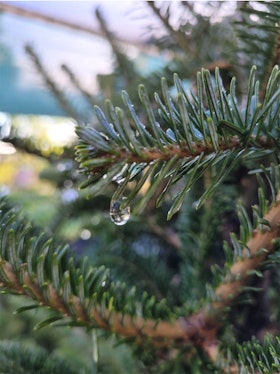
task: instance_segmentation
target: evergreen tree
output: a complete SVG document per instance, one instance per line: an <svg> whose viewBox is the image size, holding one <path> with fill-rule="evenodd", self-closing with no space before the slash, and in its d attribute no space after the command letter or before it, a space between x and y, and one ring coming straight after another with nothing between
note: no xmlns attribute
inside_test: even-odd
<svg viewBox="0 0 280 374"><path fill-rule="evenodd" d="M102 333L132 348L138 363L134 368L142 373L274 373L280 372L279 316L280 258L280 170L279 166L280 126L280 2L270 2L239 2L234 15L216 20L224 2L206 3L207 15L198 11L197 3L187 2L177 3L181 16L174 26L174 3L146 2L147 6L167 30L167 35L153 42L161 53L168 51L173 56L166 67L148 76L141 76L110 31L100 10L95 11L101 27L112 47L116 63L115 73L99 79L101 88L108 94L107 98L94 97L84 89L75 75L66 65L63 69L94 111L79 112L79 108L74 108L47 71L34 50L30 46L26 48L47 85L68 113L76 119L78 142L73 149L65 149L63 156L48 157L52 170L43 177L53 179L59 189L66 178L81 187L81 196L71 203L58 206L56 218L44 232L25 219L8 198L1 201L0 262L0 284L2 292L27 296L33 304L20 306L18 312L47 307L52 312L36 327L77 326L93 333L95 370L107 370L98 366L96 342ZM58 360L47 361L44 353L35 348L21 354L21 345L3 342L0 347L0 366L5 373L11 372L16 365L18 372L63 372L69 365ZM98 211L102 212L94 226L95 237L90 249L93 255L77 254L61 241L59 227L80 214L88 217ZM5 138L27 152L41 153L28 142L12 137ZM54 175L53 170L58 163L71 161L69 168ZM106 209L110 210L110 218L116 225L109 225Z"/></svg>

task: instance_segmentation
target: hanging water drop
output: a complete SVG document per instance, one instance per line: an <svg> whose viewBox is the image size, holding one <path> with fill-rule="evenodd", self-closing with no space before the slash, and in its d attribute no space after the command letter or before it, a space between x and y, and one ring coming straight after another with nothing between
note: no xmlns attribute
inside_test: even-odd
<svg viewBox="0 0 280 374"><path fill-rule="evenodd" d="M121 205L126 198L124 197L119 200L116 200L112 199L110 206L110 216L113 223L120 226L126 224L130 217L130 208L129 206L122 208L121 209Z"/></svg>

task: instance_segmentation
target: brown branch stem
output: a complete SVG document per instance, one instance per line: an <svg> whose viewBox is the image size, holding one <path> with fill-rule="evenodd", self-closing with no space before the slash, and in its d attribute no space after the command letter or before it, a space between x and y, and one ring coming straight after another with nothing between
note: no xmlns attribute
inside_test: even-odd
<svg viewBox="0 0 280 374"><path fill-rule="evenodd" d="M192 151L186 144L172 145L165 146L165 152L159 149L155 148L150 149L146 148L142 148L142 154L137 154L122 148L118 148L114 147L114 154L102 152L96 154L96 158L112 159L111 164L115 164L125 160L128 163L142 163L144 162L148 164L157 160L168 161L174 156L178 156L178 159L193 158L202 154L207 155L212 154L216 152L212 144L207 144L203 142L192 143ZM218 146L219 152L236 149L237 148L243 146L241 141L238 136L233 136L225 142L221 140ZM258 144L260 149L271 149L273 145L272 141L266 137L262 137L258 139ZM94 172L96 168L99 169L99 165L98 167L92 167L90 171ZM253 147L257 147L255 143Z"/></svg>
<svg viewBox="0 0 280 374"><path fill-rule="evenodd" d="M257 230L254 231L252 236L248 241L246 245L250 252L250 257L246 259L246 250L244 250L242 259L235 263L233 265L230 270L231 277L236 280L232 281L228 279L229 282L221 285L216 289L216 297L220 300L212 304L212 309L217 311L221 308L223 308L229 304L231 304L231 300L237 297L248 279L251 271L258 268L263 262L269 253L271 253L274 247L274 240L280 235L280 193L279 193L275 204L265 216L264 218L269 222L270 227L263 231Z"/></svg>
<svg viewBox="0 0 280 374"><path fill-rule="evenodd" d="M18 271L14 271L11 265L0 258L0 269L5 275L0 283L0 287L8 289L19 294L31 296L42 305L48 306L64 315L81 322L85 322L88 326L97 327L116 333L124 337L134 337L138 342L147 337L155 346L169 347L171 343L173 347L189 344L202 348L214 362L217 358L218 352L217 332L227 307L232 304L239 295L250 278L252 270L257 269L274 249L275 240L280 236L280 192L276 202L264 217L270 223L270 229L266 231L254 231L245 248L250 250L250 257L246 257L246 253L244 249L244 255L240 260L233 264L230 270L231 277L218 287L215 293L217 300L190 317L181 317L174 321L157 321L140 317L134 317L116 312L111 312L107 309L102 310L101 306L89 308L88 301L84 306L78 297L73 295L68 303L64 302L60 293L52 284L48 284L44 293L36 278L29 275L25 264L21 265Z"/></svg>

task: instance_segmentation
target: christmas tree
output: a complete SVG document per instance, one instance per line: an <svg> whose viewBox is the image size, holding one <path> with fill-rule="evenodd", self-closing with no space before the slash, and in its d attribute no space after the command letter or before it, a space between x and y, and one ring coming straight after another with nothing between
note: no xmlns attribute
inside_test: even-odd
<svg viewBox="0 0 280 374"><path fill-rule="evenodd" d="M28 221L8 197L1 201L0 262L0 286L4 293L22 295L32 301L19 307L17 311L26 314L32 309L48 309L47 315L35 328L49 327L54 333L59 326L83 329L92 334L93 364L79 370L63 359L48 360L46 354L37 347L28 348L18 343L4 342L0 344L2 372L36 372L45 373L110 372L98 360L104 338L126 345L133 353L133 371L144 373L276 373L280 370L279 316L280 258L280 170L279 166L280 122L280 3L276 2L239 2L233 16L218 18L219 12L224 6L223 2L206 3L207 13L199 11L198 2L164 3L147 2L146 6L168 31L164 36L151 41L161 54L169 53L169 62L165 67L146 76L140 74L120 46L100 10L95 12L102 31L110 43L115 56L116 68L112 75L98 77L103 97L94 97L84 89L75 74L66 65L62 68L93 110L90 114L79 113L59 88L32 47L26 49L46 84L76 123L77 143L59 155L48 157L50 168L43 177L54 181L59 190L65 180L80 188L80 196L67 204L61 204L57 209L55 218L44 231ZM60 239L59 226L68 224L80 214L88 220L87 231L94 237L88 248L77 253ZM29 142L10 135L4 139L24 151L44 155ZM124 367L109 369L115 372L126 372ZM69 167L57 168L58 163L70 163Z"/></svg>

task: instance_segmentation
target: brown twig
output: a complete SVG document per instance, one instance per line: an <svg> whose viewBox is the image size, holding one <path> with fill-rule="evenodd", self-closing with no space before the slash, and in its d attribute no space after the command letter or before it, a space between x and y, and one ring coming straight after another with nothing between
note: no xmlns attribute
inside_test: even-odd
<svg viewBox="0 0 280 374"><path fill-rule="evenodd" d="M18 16L27 18L40 20L49 23L65 27L72 29L76 31L84 32L98 37L105 37L103 32L90 27L86 26L82 24L72 22L68 20L59 18L21 7L15 5L9 4L6 2L0 2L0 12L5 12L17 15ZM136 46L141 49L145 49L146 47L144 44L136 40L131 40L123 38L119 38L118 41L134 47Z"/></svg>
<svg viewBox="0 0 280 374"><path fill-rule="evenodd" d="M149 229L159 237L161 238L167 243L172 246L175 250L179 250L182 246L182 244L179 237L175 232L173 229L167 227L163 228L151 219L148 218L147 222L148 224Z"/></svg>
<svg viewBox="0 0 280 374"><path fill-rule="evenodd" d="M165 146L165 153L160 149L155 148L149 149L143 147L141 155L135 154L126 149L114 147L114 157L110 154L100 151L101 152L95 156L99 158L110 159L113 159L108 163L108 167L113 164L116 164L125 160L127 164L134 163L139 163L144 162L148 164L156 160L169 161L173 156L178 156L178 159L189 158L193 158L202 154L207 155L214 153L215 150L212 144L205 144L205 141L200 143L192 143L192 150L185 144ZM241 146L242 143L238 136L233 136L226 141L221 140L218 145L219 152L227 150L232 150ZM274 145L272 141L265 137L263 137L258 139L260 149L271 149ZM100 166L93 166L90 171L94 172L99 170Z"/></svg>

